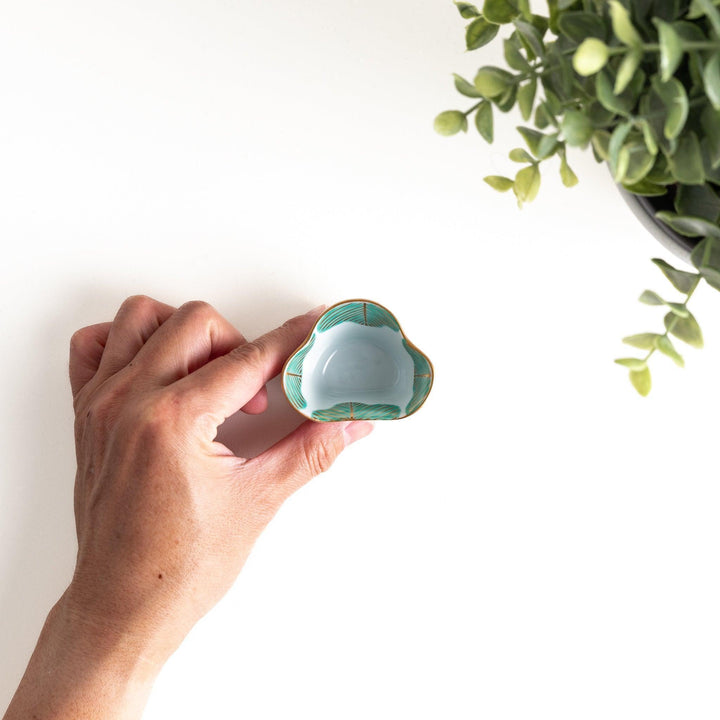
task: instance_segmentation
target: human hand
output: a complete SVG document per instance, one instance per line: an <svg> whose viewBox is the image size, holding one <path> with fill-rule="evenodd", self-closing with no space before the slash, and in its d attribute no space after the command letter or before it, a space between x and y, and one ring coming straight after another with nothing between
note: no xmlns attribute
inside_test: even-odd
<svg viewBox="0 0 720 720"><path fill-rule="evenodd" d="M242 567L256 539L287 497L318 473L326 471L347 444L370 433L371 423L315 423L308 421L255 459L241 459L215 440L218 425L241 408L250 413L262 412L268 403L264 384L279 372L288 355L303 341L319 312L297 317L250 343L208 304L193 302L176 309L145 297L132 297L123 304L113 322L87 327L72 336L70 374L76 417L75 434L78 465L75 490L75 509L78 543L77 565L71 584L51 614L31 664L6 718L22 717L13 710L41 710L38 716L126 718L138 716L155 675L192 627L229 589ZM27 692L51 655L64 659L61 675L66 688L48 704L37 691ZM85 686L83 705L68 688ZM97 688L104 687L113 697L110 707Z"/></svg>

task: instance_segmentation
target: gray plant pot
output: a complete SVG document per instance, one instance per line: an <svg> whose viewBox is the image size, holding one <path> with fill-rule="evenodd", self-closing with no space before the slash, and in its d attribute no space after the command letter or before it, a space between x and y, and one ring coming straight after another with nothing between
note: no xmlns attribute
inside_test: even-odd
<svg viewBox="0 0 720 720"><path fill-rule="evenodd" d="M684 236L677 233L655 217L655 213L663 209L673 209L665 197L651 197L637 196L618 186L620 193L629 207L642 224L663 246L688 264L692 265L690 257L693 250L699 239Z"/></svg>

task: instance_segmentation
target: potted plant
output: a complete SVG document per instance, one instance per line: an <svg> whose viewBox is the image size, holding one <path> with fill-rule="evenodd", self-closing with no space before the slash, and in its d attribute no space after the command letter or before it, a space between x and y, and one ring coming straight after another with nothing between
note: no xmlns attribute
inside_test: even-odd
<svg viewBox="0 0 720 720"><path fill-rule="evenodd" d="M627 201L664 244L692 265L695 272L679 269L660 259L652 259L681 297L669 301L649 289L641 293L640 302L665 306L664 332L647 332L623 338L624 342L645 352L643 357L621 357L615 361L628 369L631 383L642 396L652 389L648 360L657 350L683 367L684 363L671 338L702 348L702 332L687 304L701 281L720 291L720 0L547 0L547 15L533 14L528 0L485 0L481 8L466 2L455 2L461 16L469 21L464 32L468 51L501 41L506 67L482 66L471 82L455 74L455 89L473 103L469 109L444 111L435 118L435 130L445 136L468 130L470 118L481 137L492 143L496 112L506 113L516 106L527 125L517 128L526 147L510 150L510 159L522 165L514 177L487 176L484 181L499 192L513 191L519 206L535 199L541 186L541 169L558 162L562 182L569 188L579 182L566 157L566 147L590 148L598 162L605 162Z"/></svg>

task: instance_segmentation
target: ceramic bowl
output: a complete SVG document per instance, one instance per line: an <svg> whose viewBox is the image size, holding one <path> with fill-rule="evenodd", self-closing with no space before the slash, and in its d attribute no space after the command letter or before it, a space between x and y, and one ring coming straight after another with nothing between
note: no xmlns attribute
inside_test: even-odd
<svg viewBox="0 0 720 720"><path fill-rule="evenodd" d="M305 341L287 360L282 373L283 389L291 405L303 415L315 421L386 420L403 418L417 411L429 394L433 381L433 368L428 358L407 339L394 315L380 304L367 300L347 300L332 306L319 317Z"/></svg>

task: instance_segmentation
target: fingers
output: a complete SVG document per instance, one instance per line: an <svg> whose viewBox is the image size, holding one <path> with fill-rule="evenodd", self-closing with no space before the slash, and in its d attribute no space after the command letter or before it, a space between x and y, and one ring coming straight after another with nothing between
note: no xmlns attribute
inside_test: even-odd
<svg viewBox="0 0 720 720"><path fill-rule="evenodd" d="M210 361L226 354L247 342L243 335L215 309L206 302L192 301L183 305L168 318L137 353L135 360L137 366L159 384L168 385L192 373ZM241 408L250 415L264 412L267 407L267 392L264 386Z"/></svg>
<svg viewBox="0 0 720 720"><path fill-rule="evenodd" d="M271 505L278 506L288 497L314 477L329 469L345 447L369 434L373 428L373 423L364 421L319 423L311 421L306 421L289 435L255 458L246 462L243 466L243 471L253 471L262 487L262 494L271 498Z"/></svg>
<svg viewBox="0 0 720 720"><path fill-rule="evenodd" d="M99 366L107 340L112 323L106 322L82 328L74 333L70 341L69 371L72 395L74 396L93 378Z"/></svg>
<svg viewBox="0 0 720 720"><path fill-rule="evenodd" d="M151 336L174 312L175 308L145 296L137 295L125 300L118 311L110 329L107 341L94 382L101 383L128 365Z"/></svg>
<svg viewBox="0 0 720 720"><path fill-rule="evenodd" d="M172 314L152 336L137 354L136 363L161 384L168 385L189 374L214 358L227 353L236 347L246 342L242 334L210 305L200 301L192 301L184 304Z"/></svg>
<svg viewBox="0 0 720 720"><path fill-rule="evenodd" d="M304 315L294 318L280 327L213 360L177 383L176 389L182 393L186 401L193 405L197 412L212 415L219 424L251 400L271 378L278 374L289 355L302 343L323 308L318 308Z"/></svg>

